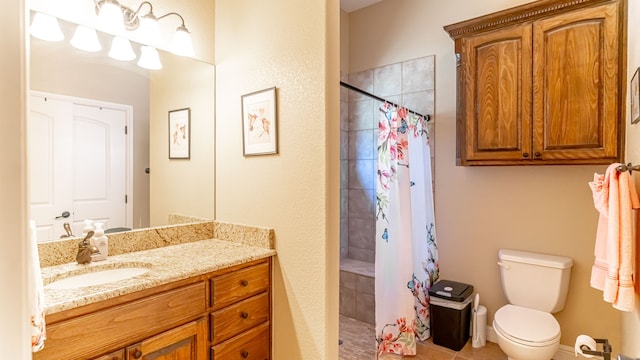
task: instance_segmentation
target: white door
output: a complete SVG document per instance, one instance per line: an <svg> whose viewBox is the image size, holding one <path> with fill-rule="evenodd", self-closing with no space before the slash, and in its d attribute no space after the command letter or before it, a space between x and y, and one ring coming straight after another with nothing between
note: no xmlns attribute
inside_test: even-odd
<svg viewBox="0 0 640 360"><path fill-rule="evenodd" d="M30 217L37 223L37 239L41 240L58 238L65 233L63 229L63 222L73 222L73 185L72 181L73 168L71 160L73 153L73 145L71 141L73 130L72 122L73 114L73 103L33 96L30 99L30 111L27 124L28 144L28 164L29 180L28 187L30 206Z"/></svg>
<svg viewBox="0 0 640 360"><path fill-rule="evenodd" d="M75 104L69 100L58 100L34 94L30 100L30 115L28 121L28 146L30 217L36 221L39 241L58 238L65 233L63 225L66 221L71 224L73 235L81 235L84 219L105 222L105 228L127 226L126 185L126 140L125 129L127 114L122 110Z"/></svg>
<svg viewBox="0 0 640 360"><path fill-rule="evenodd" d="M82 234L83 220L88 219L104 223L104 228L121 227L126 227L126 148L125 133L126 115L125 111L84 105L74 105L73 134L73 175L74 233Z"/></svg>

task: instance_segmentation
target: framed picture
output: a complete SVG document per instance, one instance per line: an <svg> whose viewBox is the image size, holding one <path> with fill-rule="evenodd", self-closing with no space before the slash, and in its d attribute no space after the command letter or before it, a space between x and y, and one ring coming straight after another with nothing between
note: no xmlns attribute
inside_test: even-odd
<svg viewBox="0 0 640 360"><path fill-rule="evenodd" d="M190 108L182 108L184 109L173 110L169 111L169 123L168 127L169 141L169 159L190 159Z"/></svg>
<svg viewBox="0 0 640 360"><path fill-rule="evenodd" d="M630 85L630 105L631 123L634 124L640 121L640 90L639 77L640 67L635 72L631 80Z"/></svg>
<svg viewBox="0 0 640 360"><path fill-rule="evenodd" d="M266 89L241 96L242 110L243 150L243 156L270 154L275 154L278 152L277 139L277 118L276 95L276 87Z"/></svg>

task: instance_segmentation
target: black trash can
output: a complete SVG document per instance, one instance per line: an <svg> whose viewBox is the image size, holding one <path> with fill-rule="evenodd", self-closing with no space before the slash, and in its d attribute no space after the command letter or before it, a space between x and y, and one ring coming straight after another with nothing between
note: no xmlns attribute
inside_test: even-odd
<svg viewBox="0 0 640 360"><path fill-rule="evenodd" d="M446 280L440 280L429 289L430 301L431 333L433 337L433 343L457 351L463 348L470 336L470 327L473 287L472 285Z"/></svg>

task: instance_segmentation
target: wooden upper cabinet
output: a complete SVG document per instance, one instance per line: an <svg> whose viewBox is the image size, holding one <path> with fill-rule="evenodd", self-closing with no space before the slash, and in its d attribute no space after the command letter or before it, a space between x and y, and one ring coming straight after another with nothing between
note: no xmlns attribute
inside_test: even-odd
<svg viewBox="0 0 640 360"><path fill-rule="evenodd" d="M531 78L531 26L518 26L463 39L463 53L474 55L464 57L462 64L464 74L462 86L465 118L461 124L464 131L467 160L519 160L528 153L531 145L531 96L532 83Z"/></svg>
<svg viewBox="0 0 640 360"><path fill-rule="evenodd" d="M543 0L444 27L454 40L458 59L458 78L457 153L459 165L594 164L604 164L620 160L622 156L624 121L624 63L624 22L626 9L624 1L584 0Z"/></svg>

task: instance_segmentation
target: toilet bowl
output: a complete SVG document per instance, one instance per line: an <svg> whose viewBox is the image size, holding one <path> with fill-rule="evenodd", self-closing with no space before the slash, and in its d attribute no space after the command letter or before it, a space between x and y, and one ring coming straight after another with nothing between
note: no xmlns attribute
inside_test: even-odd
<svg viewBox="0 0 640 360"><path fill-rule="evenodd" d="M549 313L534 309L509 304L502 307L495 314L493 323L493 327L496 333L500 347L510 360L550 360L559 348L559 343L561 334L559 325L555 318Z"/></svg>

